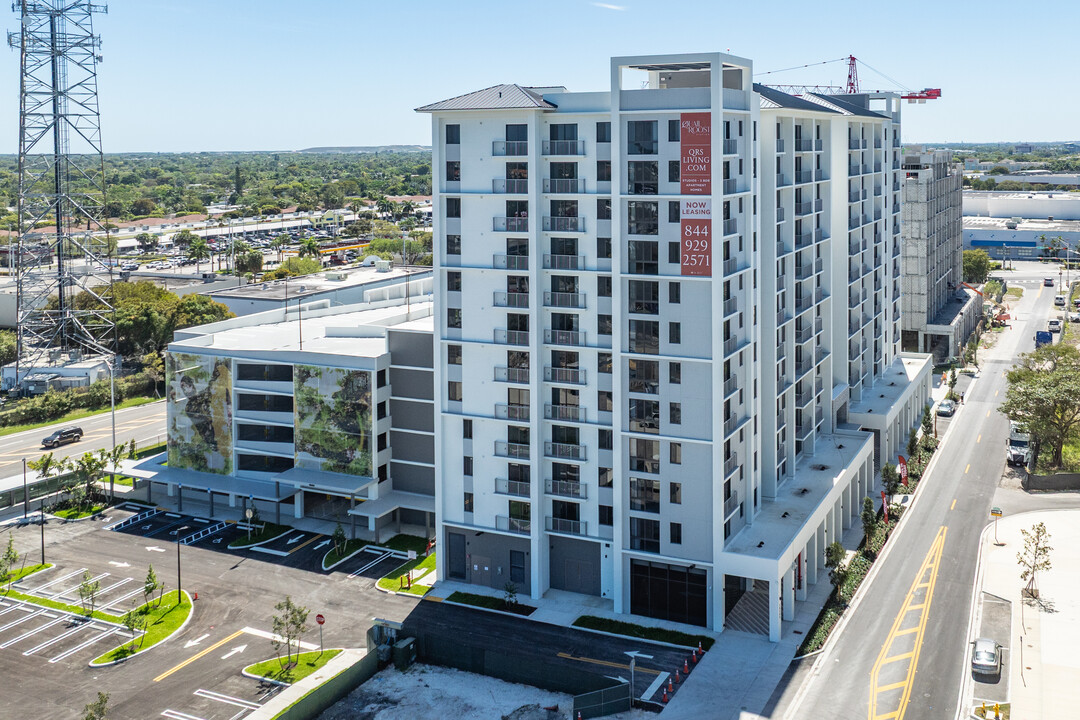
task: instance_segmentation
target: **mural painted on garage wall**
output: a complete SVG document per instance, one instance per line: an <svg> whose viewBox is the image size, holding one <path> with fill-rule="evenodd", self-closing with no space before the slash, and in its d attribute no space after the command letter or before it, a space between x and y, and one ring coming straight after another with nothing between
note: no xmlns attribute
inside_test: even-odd
<svg viewBox="0 0 1080 720"><path fill-rule="evenodd" d="M232 382L230 360L184 353L170 353L167 357L168 404L167 409L168 437L168 460L169 466L229 475L232 471Z"/></svg>
<svg viewBox="0 0 1080 720"><path fill-rule="evenodd" d="M367 371L297 365L294 370L296 467L370 477L372 472L370 447L371 425L371 373Z"/></svg>

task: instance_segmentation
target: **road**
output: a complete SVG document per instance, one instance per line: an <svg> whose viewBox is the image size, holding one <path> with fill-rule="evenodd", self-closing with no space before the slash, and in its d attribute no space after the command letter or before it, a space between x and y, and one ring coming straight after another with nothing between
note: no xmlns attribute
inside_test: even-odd
<svg viewBox="0 0 1080 720"><path fill-rule="evenodd" d="M57 424L0 437L0 479L21 473L21 459L34 460L47 451L41 447L41 439L50 434L53 430L76 424L84 430L83 439L79 442L62 446L53 453L58 457L78 456L85 452L112 448L111 412L105 412L73 422ZM132 438L140 445L164 441L165 425L165 401L159 401L148 404L116 411L116 444L127 444Z"/></svg>
<svg viewBox="0 0 1080 720"><path fill-rule="evenodd" d="M916 501L901 532L893 537L871 580L836 641L807 669L800 670L793 679L786 717L825 717L857 720L893 718L950 718L956 716L958 695L966 671L967 637L980 534L989 519L989 511L1005 469L1004 446L1008 432L1008 420L996 411L1006 392L1005 372L1018 354L1033 349L1033 331L1045 328L1055 289L1041 286L1041 278L1052 273L1037 263L1018 263L1020 270L1006 274L1008 282L1025 288L1024 298L1014 304L1012 327L996 336L995 346L981 351L979 377L965 394L965 404L953 421L930 478L920 485Z"/></svg>

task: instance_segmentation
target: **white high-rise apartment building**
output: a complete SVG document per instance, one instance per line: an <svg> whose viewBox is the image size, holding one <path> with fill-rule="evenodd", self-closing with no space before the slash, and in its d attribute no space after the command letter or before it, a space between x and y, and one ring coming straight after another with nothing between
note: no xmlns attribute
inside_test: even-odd
<svg viewBox="0 0 1080 720"><path fill-rule="evenodd" d="M436 494L439 577L502 589L509 581L534 598L554 588L607 598L615 611L711 627L738 627L780 637L781 622L823 570L823 548L852 523L873 485L874 464L898 451L928 398L930 365L922 356L900 357L898 286L898 98L890 95L797 98L753 85L751 61L720 53L613 58L607 92L571 93L560 87L497 86L420 108L432 114L436 322Z"/></svg>

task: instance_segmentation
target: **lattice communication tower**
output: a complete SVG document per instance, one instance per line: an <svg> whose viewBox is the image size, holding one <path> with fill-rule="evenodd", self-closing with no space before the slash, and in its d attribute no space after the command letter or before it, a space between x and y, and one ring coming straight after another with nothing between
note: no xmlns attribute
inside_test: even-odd
<svg viewBox="0 0 1080 720"><path fill-rule="evenodd" d="M9 46L19 50L21 62L18 191L19 232L16 247L8 246L6 262L17 275L19 360L27 371L66 358L89 354L109 354L115 352L115 317L112 294L115 243L105 226L106 193L97 86L97 67L101 40L93 31L93 14L107 12L107 6L80 0L16 0L12 8L20 16L21 30L7 34Z"/></svg>

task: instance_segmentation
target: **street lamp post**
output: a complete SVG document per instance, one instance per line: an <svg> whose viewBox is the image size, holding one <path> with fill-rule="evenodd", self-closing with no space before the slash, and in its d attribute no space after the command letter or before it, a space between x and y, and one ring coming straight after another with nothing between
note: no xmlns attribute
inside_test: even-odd
<svg viewBox="0 0 1080 720"><path fill-rule="evenodd" d="M117 446L116 436L115 401L115 383L114 361L105 360L110 373L110 403L111 425L111 433L112 445L113 451ZM115 466L110 473L109 494L111 503L115 503L115 492L114 488L115 476Z"/></svg>
<svg viewBox="0 0 1080 720"><path fill-rule="evenodd" d="M180 553L181 544L178 539L176 543L177 551L177 581L178 585L177 594L177 603L178 605L182 603L182 594L181 571L181 551Z"/></svg>
<svg viewBox="0 0 1080 720"><path fill-rule="evenodd" d="M27 519L28 515L29 498L27 480L27 462L25 458L22 459L23 473L24 505L24 519Z"/></svg>

